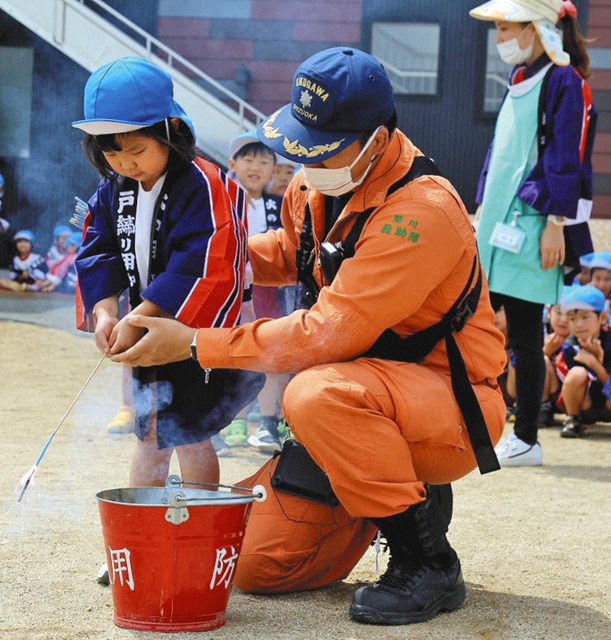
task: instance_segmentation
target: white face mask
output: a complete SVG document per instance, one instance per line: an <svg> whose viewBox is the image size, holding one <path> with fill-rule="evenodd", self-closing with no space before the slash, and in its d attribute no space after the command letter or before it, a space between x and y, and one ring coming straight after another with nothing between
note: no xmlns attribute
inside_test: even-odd
<svg viewBox="0 0 611 640"><path fill-rule="evenodd" d="M309 168L307 164L303 164L303 170L307 181L313 189L325 195L334 196L339 196L351 191L363 182L371 169L371 164L378 156L372 157L369 165L360 177L355 181L352 180L351 170L359 161L378 132L380 127L378 127L373 133L351 165L335 169L321 168Z"/></svg>
<svg viewBox="0 0 611 640"><path fill-rule="evenodd" d="M522 49L519 45L518 40L530 25L527 25L518 37L505 42L497 43L497 48L500 56L503 61L509 64L516 65L526 62L532 55L534 44L534 40L526 49Z"/></svg>

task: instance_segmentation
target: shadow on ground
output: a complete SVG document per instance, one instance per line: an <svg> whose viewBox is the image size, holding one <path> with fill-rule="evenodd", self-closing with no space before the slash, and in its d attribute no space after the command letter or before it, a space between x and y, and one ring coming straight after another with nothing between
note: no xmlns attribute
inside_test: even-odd
<svg viewBox="0 0 611 640"><path fill-rule="evenodd" d="M315 592L272 596L257 596L234 593L233 598L240 601L239 611L231 612L226 631L248 624L255 638L259 629L269 628L268 603L272 601L284 612L282 622L283 628L291 634L308 619L308 612L328 611L325 633L311 637L362 640L374 638L382 640L397 640L404 638L415 640L455 639L460 640L570 640L587 637L592 640L602 640L611 637L611 623L604 613L595 609L556 599L489 591L480 585L467 583L468 594L465 604L458 610L450 614L443 614L426 623L401 627L368 626L349 622L348 609L354 589L361 583L351 584L343 582ZM521 612L520 616L515 615L516 610Z"/></svg>

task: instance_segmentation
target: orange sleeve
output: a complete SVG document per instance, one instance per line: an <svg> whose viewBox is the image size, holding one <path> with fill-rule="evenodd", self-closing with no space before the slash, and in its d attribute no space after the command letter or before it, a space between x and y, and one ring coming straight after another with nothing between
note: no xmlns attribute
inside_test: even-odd
<svg viewBox="0 0 611 640"><path fill-rule="evenodd" d="M472 256L468 256L464 240L441 208L424 201L393 199L393 203L385 205L367 224L356 248L356 255L343 263L332 285L322 289L317 303L310 311L299 310L286 317L275 320L264 319L228 330L198 330L197 349L202 367L229 367L265 371L270 373L297 372L317 364L347 360L358 356L371 346L385 329L396 325L418 311L429 296L463 260L471 264ZM457 208L449 197L443 204ZM449 307L454 301L449 295L447 302Z"/></svg>

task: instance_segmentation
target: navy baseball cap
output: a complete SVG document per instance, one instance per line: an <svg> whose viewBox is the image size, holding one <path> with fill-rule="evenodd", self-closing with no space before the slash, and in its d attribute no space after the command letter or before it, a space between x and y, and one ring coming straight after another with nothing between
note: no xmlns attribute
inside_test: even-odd
<svg viewBox="0 0 611 640"><path fill-rule="evenodd" d="M395 102L391 84L382 64L371 55L358 49L343 47L335 47L320 52L307 59L298 68L293 79L291 102L273 114L257 127L257 134L260 140L280 155L293 161L305 164L323 161L340 152L356 140L364 133L372 131L389 120L395 110Z"/></svg>
<svg viewBox="0 0 611 640"><path fill-rule="evenodd" d="M173 94L174 90L171 75L147 60L136 57L125 57L113 61L102 66L92 73L85 86L84 95L84 119L73 122L72 126L92 135L123 133L143 128L174 117L181 119L188 126L195 137L193 124L182 108L174 99Z"/></svg>
<svg viewBox="0 0 611 640"><path fill-rule="evenodd" d="M590 285L578 286L570 288L572 289L561 302L561 308L563 313L573 310L579 309L584 310L592 310L599 313L605 310L605 298L603 293L598 289Z"/></svg>

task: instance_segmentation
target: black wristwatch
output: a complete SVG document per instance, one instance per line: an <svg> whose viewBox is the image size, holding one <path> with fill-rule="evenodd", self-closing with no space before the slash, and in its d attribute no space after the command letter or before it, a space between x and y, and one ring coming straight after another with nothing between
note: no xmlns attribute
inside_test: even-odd
<svg viewBox="0 0 611 640"><path fill-rule="evenodd" d="M197 339L197 330L194 335L193 339L191 343L191 356L193 360L198 361L197 352L197 343L196 345Z"/></svg>

